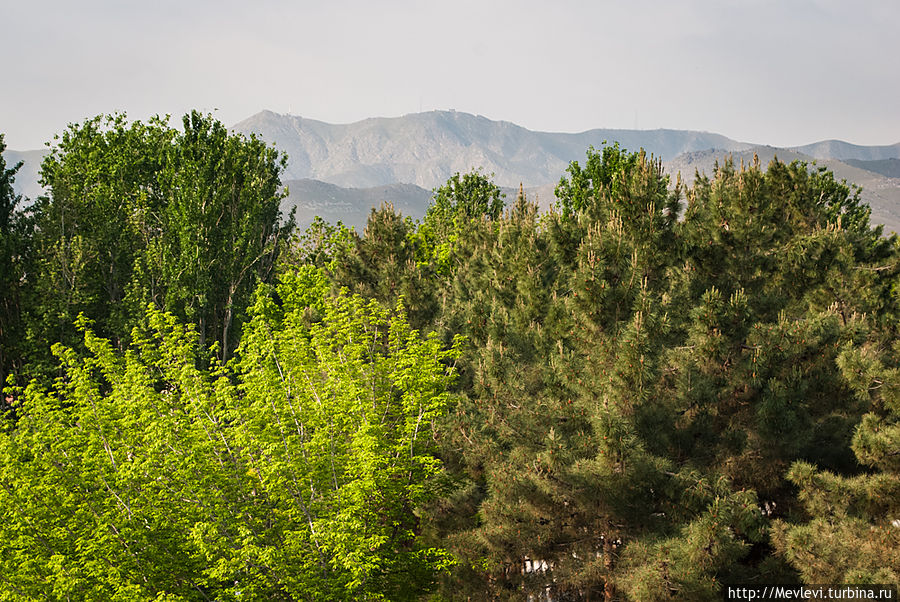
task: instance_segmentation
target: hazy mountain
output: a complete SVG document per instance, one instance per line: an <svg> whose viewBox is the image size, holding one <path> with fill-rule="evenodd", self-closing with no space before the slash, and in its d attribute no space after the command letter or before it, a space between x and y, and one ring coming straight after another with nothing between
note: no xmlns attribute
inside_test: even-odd
<svg viewBox="0 0 900 602"><path fill-rule="evenodd" d="M442 184L454 173L479 168L494 175L495 182L502 186L517 187L520 182L536 186L557 182L571 161L584 159L588 146L599 148L606 141L617 141L628 150L642 148L661 157L673 157L683 152L713 148L740 150L750 146L717 134L678 130L628 130L598 129L575 134L535 132L513 124L455 111L436 111L393 118L373 118L350 124L330 124L306 118L263 111L235 125L233 129L246 134L254 133L288 153L290 161L286 177L290 179L311 178L349 187L367 187L399 182L408 182L429 189Z"/></svg>
<svg viewBox="0 0 900 602"><path fill-rule="evenodd" d="M893 158L878 160L869 160L847 159L844 162L855 167L883 175L884 176L895 178L900 178L900 159Z"/></svg>
<svg viewBox="0 0 900 602"><path fill-rule="evenodd" d="M837 140L826 140L790 149L818 159L834 159L843 160L850 159L871 161L895 158L900 160L900 143L882 146L860 146Z"/></svg>
<svg viewBox="0 0 900 602"><path fill-rule="evenodd" d="M286 180L288 195L282 202L282 210L286 213L296 207L296 219L299 226L304 228L312 222L315 216L319 216L331 223L342 221L345 225L355 227L360 233L366 222L370 210L385 203L391 203L397 211L414 219L422 218L431 200L432 192L412 184L395 184L366 188L345 188L332 184L312 179Z"/></svg>
<svg viewBox="0 0 900 602"><path fill-rule="evenodd" d="M764 167L777 156L779 160L788 163L797 160L824 167L832 171L836 178L862 187L861 199L872 208L872 221L877 224L884 224L887 231L900 232L900 178L892 178L833 159L818 159L794 150L783 149L767 146L758 146L744 151L730 152L719 150L711 150L685 153L664 164L668 173L674 175L680 171L685 182L692 182L697 171L712 177L716 163L722 164L728 156L734 161L736 168L740 168L741 162L747 166L751 165L756 154Z"/></svg>
<svg viewBox="0 0 900 602"><path fill-rule="evenodd" d="M346 188L313 179L287 180L288 195L282 202L282 211L286 214L294 208L298 226L303 229L318 216L333 224L341 221L344 225L355 228L359 232L363 232L370 210L386 203L392 204L397 211L415 220L423 219L434 192L412 184L395 184L364 188ZM553 191L555 185L525 188L527 198L536 202L546 210L554 200ZM518 187L502 187L508 204L514 200L518 192Z"/></svg>

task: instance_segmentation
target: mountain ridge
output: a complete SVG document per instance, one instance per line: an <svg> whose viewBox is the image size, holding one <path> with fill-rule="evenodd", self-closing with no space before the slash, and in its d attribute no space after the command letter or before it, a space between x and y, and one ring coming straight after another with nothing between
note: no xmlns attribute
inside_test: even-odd
<svg viewBox="0 0 900 602"><path fill-rule="evenodd" d="M863 187L862 199L873 207L873 222L885 224L888 230L900 231L900 178L892 177L900 158L900 144L868 147L838 140L826 140L792 148L780 148L741 142L713 132L671 129L637 130L599 128L573 133L532 131L517 124L452 110L412 113L399 117L371 117L353 123L338 124L263 110L235 124L231 129L245 135L256 135L288 155L288 165L282 179L289 192L283 208L297 207L298 225L308 224L317 212L325 219L362 227L370 208L389 201L406 216L422 217L431 198L431 192L455 173L480 168L513 198L520 182L544 210L554 201L553 189L572 161L584 162L588 147L617 142L629 151L642 148L662 161L667 172L691 181L696 170L711 175L715 162L729 157L749 164L756 153L764 166L776 155L783 161L800 160L828 167L838 177ZM3 153L8 165L25 160L16 180L16 191L32 199L43 192L38 183L38 169L47 149L24 151L7 150Z"/></svg>
<svg viewBox="0 0 900 602"><path fill-rule="evenodd" d="M434 111L394 117L371 118L348 124L331 124L294 115L282 115L266 109L234 125L233 130L247 135L252 133L284 150L291 157L286 179L313 178L348 187L365 187L406 181L428 189L438 186L455 173L478 168L492 174L500 186L516 186L523 180L542 185L557 181L572 160L582 160L588 147L598 148L606 141L618 141L622 147L633 149L643 148L659 157L672 157L685 151L718 148L741 150L752 146L718 134L688 130L659 129L655 130L594 129L578 133L541 132L530 130L507 121L494 121L484 117L456 111Z"/></svg>

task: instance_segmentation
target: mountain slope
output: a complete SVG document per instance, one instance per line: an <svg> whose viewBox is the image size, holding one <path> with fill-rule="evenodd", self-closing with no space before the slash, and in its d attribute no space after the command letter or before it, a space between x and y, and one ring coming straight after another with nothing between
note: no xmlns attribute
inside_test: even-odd
<svg viewBox="0 0 900 602"><path fill-rule="evenodd" d="M282 202L282 211L286 214L295 209L296 222L302 231L318 216L333 224L340 222L362 233L371 210L389 202L400 213L417 221L423 218L432 199L433 192L412 184L396 184L365 188L347 188L312 179L301 179L284 182L289 194ZM538 203L542 209L547 209L555 199L553 192L555 185L525 188L527 198ZM502 187L508 205L515 199L518 188Z"/></svg>
<svg viewBox="0 0 900 602"><path fill-rule="evenodd" d="M850 165L888 177L895 178L900 178L900 159L894 158L888 158L890 159L874 160L847 159L843 161Z"/></svg>
<svg viewBox="0 0 900 602"><path fill-rule="evenodd" d="M431 199L432 192L412 184L396 184L367 188L344 188L333 184L311 179L287 180L285 184L289 195L282 201L281 210L286 213L295 208L298 227L304 229L318 216L331 223L342 222L349 227L354 227L361 232L366 222L371 208L380 206L385 203L391 203L397 211L414 219L423 217Z"/></svg>
<svg viewBox="0 0 900 602"><path fill-rule="evenodd" d="M316 214L332 222L340 220L361 230L371 207L390 201L401 213L416 218L422 217L431 199L431 189L443 184L454 173L481 167L513 199L520 183L524 183L529 197L546 209L554 201L553 189L572 160L583 162L588 147L616 141L629 150L642 148L662 159L669 174L681 172L689 182L697 168L711 175L714 162L732 154L736 163L750 163L755 152L766 165L776 153L783 161L817 159L841 178L863 187L862 198L873 207L873 221L885 224L889 230L900 231L900 178L891 177L900 161L900 145L864 147L830 139L790 150L748 145L714 133L678 130L631 130L597 129L575 134L536 132L511 123L453 111L436 111L393 118L373 118L350 124L337 124L263 111L233 126L233 130L249 135L253 133L287 153L290 162L283 177L289 192L284 208L297 207L298 224L307 225ZM47 150L19 152L7 149L4 154L8 164L25 160L16 182L17 190L32 199L42 192L37 182L40 163Z"/></svg>
<svg viewBox="0 0 900 602"><path fill-rule="evenodd" d="M436 111L393 118L373 118L350 124L335 125L300 117L263 111L235 125L233 130L247 134L254 133L288 153L290 161L286 179L312 178L350 187L367 187L398 182L413 183L424 188L432 188L443 183L454 173L479 168L494 175L495 182L502 186L516 187L521 182L532 185L543 185L557 182L571 161L584 159L588 146L599 148L605 141L617 141L628 149L644 148L657 156L673 157L683 152L713 148L740 150L750 146L717 134L677 130L629 130L597 129L575 134L536 132L510 123L453 111Z"/></svg>
<svg viewBox="0 0 900 602"><path fill-rule="evenodd" d="M882 146L861 146L838 140L826 140L790 149L806 155L820 159L835 159L842 160L851 159L868 161L900 158L900 143Z"/></svg>

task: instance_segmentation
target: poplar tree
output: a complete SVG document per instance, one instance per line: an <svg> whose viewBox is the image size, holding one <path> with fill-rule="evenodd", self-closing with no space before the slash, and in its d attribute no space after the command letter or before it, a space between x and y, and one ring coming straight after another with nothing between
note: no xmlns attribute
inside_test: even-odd
<svg viewBox="0 0 900 602"><path fill-rule="evenodd" d="M50 193L37 207L35 301L28 314L29 337L38 359L38 369L50 367L49 344L57 340L73 347L82 344L72 324L80 312L93 319L97 333L121 347L127 344L131 329L142 321L146 302L196 324L204 347L216 343L220 359L227 360L235 344L244 313L257 282L271 280L273 264L281 243L293 227L291 218L282 222L279 210L282 157L259 140L233 134L211 117L194 112L184 117L184 131L177 131L160 118L129 123L124 115L101 116L72 125L56 139L41 167L42 182Z"/></svg>

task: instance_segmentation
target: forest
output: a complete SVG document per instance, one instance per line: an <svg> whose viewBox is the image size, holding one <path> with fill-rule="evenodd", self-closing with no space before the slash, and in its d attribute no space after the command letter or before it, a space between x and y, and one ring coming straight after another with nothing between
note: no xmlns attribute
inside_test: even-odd
<svg viewBox="0 0 900 602"><path fill-rule="evenodd" d="M211 116L192 111L177 129L160 117L141 122L110 114L72 124L52 141L40 173L46 196L23 200L13 187L18 167L0 160L0 504L0 601L532 600L579 601L721 600L727 584L898 584L900 576L900 246L871 221L858 192L822 168L801 163L735 164L727 158L689 185L662 172L660 159L613 144L593 149L561 175L553 208L544 212L522 192L511 200L481 171L457 174L437 189L423 221L412 221L387 204L372 210L363 233L319 220L302 233L280 209L286 156L257 138L236 135Z"/></svg>

